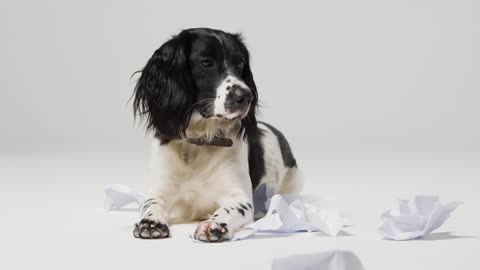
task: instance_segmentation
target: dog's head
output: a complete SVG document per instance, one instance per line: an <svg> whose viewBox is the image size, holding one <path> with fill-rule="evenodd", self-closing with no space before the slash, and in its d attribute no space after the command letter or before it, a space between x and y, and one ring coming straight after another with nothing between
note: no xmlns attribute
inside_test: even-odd
<svg viewBox="0 0 480 270"><path fill-rule="evenodd" d="M232 34L217 30L202 28L184 30L172 38L156 50L142 71L134 92L134 113L146 116L147 127L153 130L164 139L169 140L183 138L193 112L197 112L204 118L224 119L228 120L241 119L242 125L239 135L245 131L246 136L255 137L257 132L257 126L255 114L258 96L249 63L249 53L239 34Z"/></svg>

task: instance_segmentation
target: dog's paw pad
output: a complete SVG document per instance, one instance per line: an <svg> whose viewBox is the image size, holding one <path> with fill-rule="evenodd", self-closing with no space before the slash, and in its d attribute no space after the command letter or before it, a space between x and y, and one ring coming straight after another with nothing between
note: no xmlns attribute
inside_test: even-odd
<svg viewBox="0 0 480 270"><path fill-rule="evenodd" d="M169 237L170 234L168 226L166 224L156 221L147 219L143 219L137 224L135 224L135 227L133 233L136 238L149 239L154 239L165 238Z"/></svg>
<svg viewBox="0 0 480 270"><path fill-rule="evenodd" d="M224 241L230 239L230 236L227 225L226 223L217 223L216 221L208 220L199 224L194 234L194 238L197 240L207 242L217 242Z"/></svg>

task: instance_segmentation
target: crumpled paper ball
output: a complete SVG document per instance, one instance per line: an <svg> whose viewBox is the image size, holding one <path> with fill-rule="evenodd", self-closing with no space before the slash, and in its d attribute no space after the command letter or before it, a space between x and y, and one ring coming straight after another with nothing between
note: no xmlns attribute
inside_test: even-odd
<svg viewBox="0 0 480 270"><path fill-rule="evenodd" d="M426 236L438 228L449 218L452 211L462 204L462 202L454 201L442 203L441 204L439 196L417 196L412 200L398 200L398 209L393 209L383 213L381 217L383 221L377 231L383 238L393 240L408 240Z"/></svg>

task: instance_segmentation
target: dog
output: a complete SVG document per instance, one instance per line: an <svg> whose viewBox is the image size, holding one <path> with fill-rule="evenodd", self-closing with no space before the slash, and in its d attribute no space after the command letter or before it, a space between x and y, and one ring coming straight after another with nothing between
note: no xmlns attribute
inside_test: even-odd
<svg viewBox="0 0 480 270"><path fill-rule="evenodd" d="M253 222L254 212L252 198L253 191L261 184L265 183L277 193L299 193L303 185L301 173L287 141L280 131L268 124L256 120L258 94L250 66L249 53L241 35L207 28L185 29L174 36L155 51L142 70L133 93L133 107L135 115L144 119L147 131L152 131L154 137L150 173L150 186L147 198L140 207L140 220L135 226L133 233L136 238L149 239L165 238L170 236L169 225L175 217L183 217L190 220L200 221L192 237L200 241L215 242L229 240L242 226Z"/></svg>

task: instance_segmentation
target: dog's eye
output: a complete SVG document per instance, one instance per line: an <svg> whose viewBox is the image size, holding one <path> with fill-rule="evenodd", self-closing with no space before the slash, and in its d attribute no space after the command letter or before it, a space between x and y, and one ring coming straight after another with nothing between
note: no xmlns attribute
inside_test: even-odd
<svg viewBox="0 0 480 270"><path fill-rule="evenodd" d="M202 66L207 68L213 66L213 62L212 61L208 59L205 59L200 62L200 63Z"/></svg>

